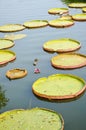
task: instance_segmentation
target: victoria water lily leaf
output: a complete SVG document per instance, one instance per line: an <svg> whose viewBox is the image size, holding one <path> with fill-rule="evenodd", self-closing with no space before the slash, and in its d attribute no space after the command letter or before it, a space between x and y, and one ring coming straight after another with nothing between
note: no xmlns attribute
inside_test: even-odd
<svg viewBox="0 0 86 130"><path fill-rule="evenodd" d="M4 39L0 38L0 50L3 49L9 48L13 46L14 46L14 42L11 40L6 39L2 38Z"/></svg>
<svg viewBox="0 0 86 130"><path fill-rule="evenodd" d="M6 72L6 76L10 79L17 79L25 77L27 74L27 70L26 69L22 69L14 68L16 69L9 70Z"/></svg>
<svg viewBox="0 0 86 130"><path fill-rule="evenodd" d="M48 13L51 14L64 14L69 12L70 11L66 8L52 8L48 10Z"/></svg>
<svg viewBox="0 0 86 130"><path fill-rule="evenodd" d="M82 14L76 14L72 16L72 19L78 21L86 21L86 14L84 13L80 13Z"/></svg>
<svg viewBox="0 0 86 130"><path fill-rule="evenodd" d="M0 26L0 32L15 32L20 31L25 29L25 27L23 25L19 24L8 24Z"/></svg>
<svg viewBox="0 0 86 130"><path fill-rule="evenodd" d="M82 8L82 11L86 13L86 8L84 8L86 7Z"/></svg>
<svg viewBox="0 0 86 130"><path fill-rule="evenodd" d="M8 130L13 130L11 129L18 130L49 130L47 129L52 130L63 130L64 126L64 121L61 115L58 113L52 110L47 109L43 108L32 108L34 109L26 110L20 110L20 109L8 111L1 114L0 117L0 130L5 130L5 127Z"/></svg>
<svg viewBox="0 0 86 130"><path fill-rule="evenodd" d="M65 99L74 98L78 96L86 90L86 88L85 81L79 77L73 75L65 74L54 74L52 75L48 76L50 77L46 77L40 78L34 82L32 87L33 93L40 97L42 97L48 99Z"/></svg>
<svg viewBox="0 0 86 130"><path fill-rule="evenodd" d="M48 21L44 20L34 20L26 22L24 24L25 27L30 28L36 28L43 27L48 25Z"/></svg>
<svg viewBox="0 0 86 130"><path fill-rule="evenodd" d="M79 42L75 40L67 38L60 38L62 39L52 40L51 40L47 42L45 42L43 46L44 50L52 52L65 52L74 51L80 48L81 46Z"/></svg>
<svg viewBox="0 0 86 130"><path fill-rule="evenodd" d="M14 40L21 39L26 37L26 34L6 34L5 37L7 39Z"/></svg>
<svg viewBox="0 0 86 130"><path fill-rule="evenodd" d="M85 66L86 66L86 56L81 54L75 53L63 53L58 55L57 55L51 58L51 62L52 66L57 67L55 68L66 69L70 69L79 68Z"/></svg>
<svg viewBox="0 0 86 130"><path fill-rule="evenodd" d="M0 65L3 65L9 62L14 60L15 58L16 60L16 55L13 51L7 50L0 50Z"/></svg>
<svg viewBox="0 0 86 130"><path fill-rule="evenodd" d="M59 27L60 28L72 26L74 23L74 21L72 20L60 19L57 19L49 21L49 25L53 27Z"/></svg>
<svg viewBox="0 0 86 130"><path fill-rule="evenodd" d="M79 8L86 7L86 3L70 3L68 6L72 8Z"/></svg>
<svg viewBox="0 0 86 130"><path fill-rule="evenodd" d="M60 19L72 20L72 16L70 15L62 15Z"/></svg>

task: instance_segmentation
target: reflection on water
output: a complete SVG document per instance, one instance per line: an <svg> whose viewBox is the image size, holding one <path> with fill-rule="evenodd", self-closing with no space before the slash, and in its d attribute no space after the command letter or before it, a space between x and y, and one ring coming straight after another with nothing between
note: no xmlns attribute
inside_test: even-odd
<svg viewBox="0 0 86 130"><path fill-rule="evenodd" d="M8 101L10 100L5 97L5 90L2 90L2 87L0 85L0 109L5 106L6 106Z"/></svg>
<svg viewBox="0 0 86 130"><path fill-rule="evenodd" d="M86 3L86 0L62 0L62 2L67 3L65 4L71 3L84 2Z"/></svg>

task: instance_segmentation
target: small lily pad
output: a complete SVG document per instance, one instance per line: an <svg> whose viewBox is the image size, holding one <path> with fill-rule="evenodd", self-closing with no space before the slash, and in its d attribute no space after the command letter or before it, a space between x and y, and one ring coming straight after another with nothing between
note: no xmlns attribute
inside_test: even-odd
<svg viewBox="0 0 86 130"><path fill-rule="evenodd" d="M47 77L44 77L40 78L33 83L32 88L34 94L40 97L47 99L67 99L74 98L78 96L83 93L86 89L86 85L85 81L81 78L74 75L66 74L54 74Z"/></svg>
<svg viewBox="0 0 86 130"><path fill-rule="evenodd" d="M6 34L5 37L7 39L14 40L21 39L26 37L26 34L15 34L11 33L13 34Z"/></svg>
<svg viewBox="0 0 86 130"><path fill-rule="evenodd" d="M67 52L74 51L80 48L81 46L79 42L75 40L67 38L60 38L62 39L52 40L45 42L43 46L44 50L52 52Z"/></svg>
<svg viewBox="0 0 86 130"><path fill-rule="evenodd" d="M9 70L6 72L6 76L10 79L17 79L25 77L27 74L27 70L26 69L22 69L14 68L16 69Z"/></svg>
<svg viewBox="0 0 86 130"><path fill-rule="evenodd" d="M31 109L27 109L27 110L22 109L12 110L5 112L1 114L0 115L0 130L5 130L5 127L8 130L13 130L11 129L18 130L63 130L64 128L64 121L61 115L61 114L58 113L52 110L51 110L44 108L35 108Z"/></svg>
<svg viewBox="0 0 86 130"><path fill-rule="evenodd" d="M86 21L86 14L84 13L80 13L82 14L76 14L72 16L72 19L78 21Z"/></svg>
<svg viewBox="0 0 86 130"><path fill-rule="evenodd" d="M5 38L0 38L0 51L2 49L6 49L11 47L14 46L14 42L12 40L4 39Z"/></svg>
<svg viewBox="0 0 86 130"><path fill-rule="evenodd" d="M0 32L15 32L20 31L25 29L25 27L23 25L19 24L8 24L0 26Z"/></svg>
<svg viewBox="0 0 86 130"><path fill-rule="evenodd" d="M74 8L79 8L86 7L86 3L76 2L78 3L72 3L68 4L69 7Z"/></svg>
<svg viewBox="0 0 86 130"><path fill-rule="evenodd" d="M69 12L70 11L66 8L52 8L48 10L48 13L51 14L64 14Z"/></svg>
<svg viewBox="0 0 86 130"><path fill-rule="evenodd" d="M44 27L48 25L48 21L46 20L30 20L32 21L28 21L24 23L24 26L28 28L35 28Z"/></svg>
<svg viewBox="0 0 86 130"><path fill-rule="evenodd" d="M67 69L72 69L79 68L85 66L86 66L86 56L78 53L64 53L57 55L51 58L51 62L52 66L56 67L54 68Z"/></svg>
<svg viewBox="0 0 86 130"><path fill-rule="evenodd" d="M7 50L0 50L0 65L3 65L9 62L14 60L15 58L16 60L16 55L13 51Z"/></svg>
<svg viewBox="0 0 86 130"><path fill-rule="evenodd" d="M74 21L72 20L60 19L61 18L49 21L49 25L53 27L64 28L64 27L68 27L74 25Z"/></svg>

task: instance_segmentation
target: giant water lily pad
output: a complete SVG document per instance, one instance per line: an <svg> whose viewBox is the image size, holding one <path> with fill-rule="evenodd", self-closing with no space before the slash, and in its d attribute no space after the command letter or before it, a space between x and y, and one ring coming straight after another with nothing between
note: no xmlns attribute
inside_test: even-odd
<svg viewBox="0 0 86 130"><path fill-rule="evenodd" d="M82 14L76 14L72 16L72 19L78 21L86 21L86 14L84 13L80 13Z"/></svg>
<svg viewBox="0 0 86 130"><path fill-rule="evenodd" d="M0 32L14 32L24 30L25 28L23 25L19 24L8 24L0 26Z"/></svg>
<svg viewBox="0 0 86 130"><path fill-rule="evenodd" d="M11 33L13 34L6 34L5 37L6 39L15 40L24 38L28 35L24 34L15 34Z"/></svg>
<svg viewBox="0 0 86 130"><path fill-rule="evenodd" d="M0 38L0 49L4 49L9 48L13 46L14 46L14 42L11 40L6 39L2 38L4 39Z"/></svg>
<svg viewBox="0 0 86 130"><path fill-rule="evenodd" d="M28 28L35 28L44 27L48 25L48 21L46 20L30 20L32 21L28 21L24 23L24 26Z"/></svg>
<svg viewBox="0 0 86 130"><path fill-rule="evenodd" d="M75 40L67 38L62 38L60 39L52 40L45 42L43 46L44 50L52 52L67 52L76 50L80 48L81 46L79 42Z"/></svg>
<svg viewBox="0 0 86 130"><path fill-rule="evenodd" d="M49 25L53 27L57 27L62 28L71 26L75 23L74 22L73 20L62 19L58 18L60 19L57 19L49 21Z"/></svg>
<svg viewBox="0 0 86 130"><path fill-rule="evenodd" d="M69 12L70 11L66 8L52 8L48 10L48 13L51 14L64 14Z"/></svg>
<svg viewBox="0 0 86 130"><path fill-rule="evenodd" d="M67 5L70 7L75 8L79 8L86 7L86 3L83 3L79 2L81 3L78 2L76 3L71 3Z"/></svg>
<svg viewBox="0 0 86 130"><path fill-rule="evenodd" d="M7 50L0 50L0 65L3 65L9 62L14 60L15 58L16 60L16 55L13 51Z"/></svg>
<svg viewBox="0 0 86 130"><path fill-rule="evenodd" d="M57 67L55 68L66 69L70 69L79 68L85 66L86 66L86 56L81 54L75 53L63 53L58 55L57 55L51 58L51 62L52 66Z"/></svg>
<svg viewBox="0 0 86 130"><path fill-rule="evenodd" d="M14 129L15 130L49 130L47 129L52 130L63 130L64 126L64 122L62 116L58 113L52 110L47 109L43 108L35 108L28 110L24 110L20 109L8 111L1 114L0 115L0 130L6 130L4 129L10 130Z"/></svg>
<svg viewBox="0 0 86 130"><path fill-rule="evenodd" d="M85 7L81 9L83 10L82 11L86 13L86 7Z"/></svg>
<svg viewBox="0 0 86 130"><path fill-rule="evenodd" d="M86 88L85 81L79 77L73 75L65 74L52 74L54 75L50 75L49 77L44 77L40 78L34 82L32 87L33 93L40 97L48 99L65 99L74 98L78 96L86 90Z"/></svg>
<svg viewBox="0 0 86 130"><path fill-rule="evenodd" d="M10 79L17 79L25 77L27 74L27 70L26 69L22 69L16 68L14 69L9 70L6 72L6 76Z"/></svg>
<svg viewBox="0 0 86 130"><path fill-rule="evenodd" d="M60 19L72 20L72 16L68 14L66 15L62 15Z"/></svg>

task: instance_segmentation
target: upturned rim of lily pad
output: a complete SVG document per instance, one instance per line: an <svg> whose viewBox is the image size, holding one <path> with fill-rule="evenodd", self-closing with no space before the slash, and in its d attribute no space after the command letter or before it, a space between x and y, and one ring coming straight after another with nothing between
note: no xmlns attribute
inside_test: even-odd
<svg viewBox="0 0 86 130"><path fill-rule="evenodd" d="M12 80L15 79L17 79L25 77L27 74L28 73L26 69L16 68L9 70L6 72L6 77Z"/></svg>
<svg viewBox="0 0 86 130"><path fill-rule="evenodd" d="M86 14L84 13L80 13L82 14L78 14L72 15L72 19L76 21L86 21Z"/></svg>
<svg viewBox="0 0 86 130"><path fill-rule="evenodd" d="M58 19L51 20L48 22L51 27L62 28L69 27L73 25L74 25L74 21L73 20L63 19L60 18Z"/></svg>
<svg viewBox="0 0 86 130"><path fill-rule="evenodd" d="M6 25L1 25L0 28L0 32L8 32L8 33L12 32L16 32L24 30L26 28L21 24L4 24ZM11 28L11 29L10 30L10 28Z"/></svg>
<svg viewBox="0 0 86 130"><path fill-rule="evenodd" d="M48 26L48 21L46 20L32 20L24 22L24 24L23 25L27 28L39 28Z"/></svg>
<svg viewBox="0 0 86 130"><path fill-rule="evenodd" d="M64 14L69 12L68 8L52 8L48 10L48 13L51 14Z"/></svg>
<svg viewBox="0 0 86 130"><path fill-rule="evenodd" d="M85 92L86 88L86 84L84 80L80 77L70 74L55 74L51 75L47 77L43 77L38 79L33 83L32 88L33 93L37 96L43 98L51 100L56 100L71 99L75 98L79 96L83 93ZM75 80L75 84L74 82ZM76 88L77 86L77 90Z"/></svg>
<svg viewBox="0 0 86 130"><path fill-rule="evenodd" d="M68 38L61 38L59 39L51 40L44 43L43 48L45 51L52 52L60 52L58 53L69 52L74 51L79 49L81 46L80 42L79 42L76 40ZM68 44L68 41L71 45L71 47L68 47L70 46L66 44ZM66 47L65 48L63 47L65 44ZM75 47L74 43L75 44L77 45ZM74 45L74 46L73 48L72 45ZM52 46L55 45L54 47ZM62 41L62 45L61 43ZM57 48L56 46L57 44ZM58 44L59 44L59 45L58 46ZM61 44L61 45L60 46L60 44Z"/></svg>
<svg viewBox="0 0 86 130"><path fill-rule="evenodd" d="M7 49L13 47L15 44L13 40L8 39L4 38L0 38L0 50L5 49ZM7 42L7 46L6 44Z"/></svg>
<svg viewBox="0 0 86 130"><path fill-rule="evenodd" d="M61 53L57 55L52 57L51 60L51 65L56 68L61 69L73 69L80 68L86 66L86 55L78 53L70 52L72 53ZM73 62L72 60L73 57ZM78 56L78 60L77 58ZM79 62L81 63L78 63Z"/></svg>
<svg viewBox="0 0 86 130"><path fill-rule="evenodd" d="M76 2L78 3L72 3L68 4L68 7L75 8L81 8L86 7L86 3L80 2Z"/></svg>
<svg viewBox="0 0 86 130"><path fill-rule="evenodd" d="M6 59L2 61L0 61L0 66L8 63L16 59L16 55L13 51L9 50L0 50L0 53L2 57L3 58L3 53L6 54L5 58L6 56ZM13 56L11 58L7 59L7 55L7 54L11 54ZM1 53L2 53L2 54L1 54Z"/></svg>
<svg viewBox="0 0 86 130"><path fill-rule="evenodd" d="M61 114L55 111L50 109L44 108L34 107L36 108L26 109L17 109L11 110L4 112L1 114L0 115L0 129L4 130L5 126L8 130L8 128L11 129L14 127L15 128L17 129L15 130L19 130L19 127L21 130L21 128L33 130L33 129L36 130L43 128L43 130L46 130L46 128L50 130L56 129L59 130L63 130L64 128L64 120ZM8 120L11 123L9 124L8 125ZM16 124L15 126L13 125ZM7 120L7 124L6 122ZM23 120L23 124L22 122Z"/></svg>

